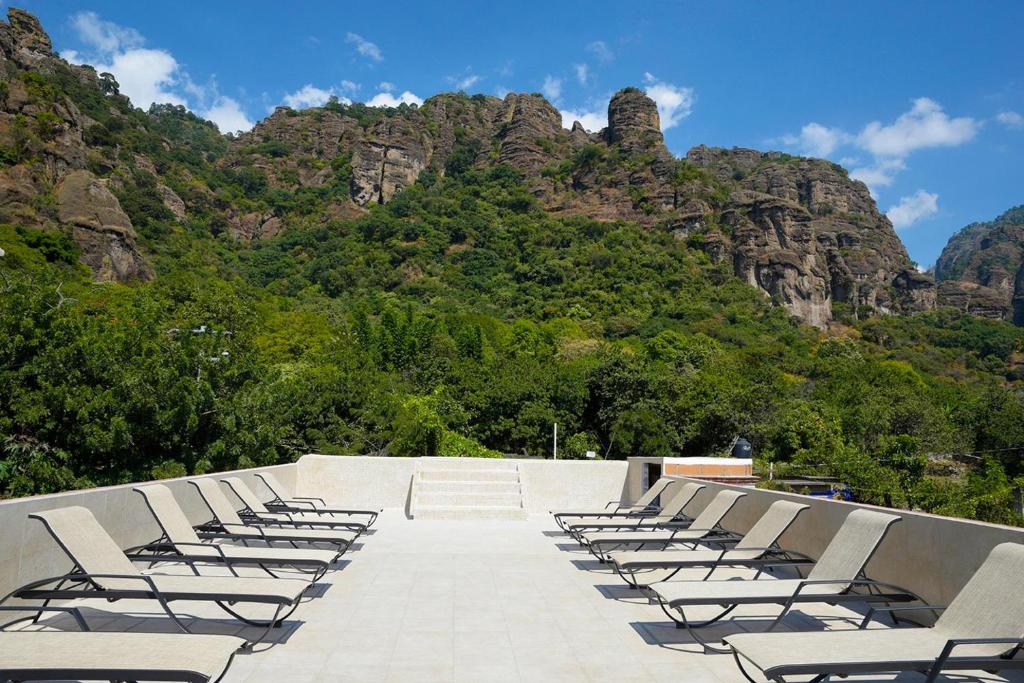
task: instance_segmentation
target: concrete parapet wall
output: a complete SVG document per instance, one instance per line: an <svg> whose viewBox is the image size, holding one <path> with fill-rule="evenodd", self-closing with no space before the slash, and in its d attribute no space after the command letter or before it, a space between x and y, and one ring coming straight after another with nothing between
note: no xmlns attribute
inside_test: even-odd
<svg viewBox="0 0 1024 683"><path fill-rule="evenodd" d="M724 519L724 527L743 534L754 524L773 502L782 498L811 505L781 539L782 547L819 557L849 512L857 508L875 509L900 515L902 520L893 526L867 567L868 577L902 586L919 594L933 604L948 604L983 561L993 547L1007 541L1024 544L1024 529L908 511L894 510L807 496L704 481L699 481L706 486L698 495L690 509L701 509L722 489L732 489L748 493ZM680 478L678 486L685 481L698 481Z"/></svg>
<svg viewBox="0 0 1024 683"><path fill-rule="evenodd" d="M903 521L894 526L867 568L870 577L904 586L934 603L945 604L956 594L994 546L1005 541L1024 543L1024 529L897 510ZM71 565L40 523L27 519L31 512L73 505L87 506L124 549L156 539L160 532L140 496L131 491L133 484L28 498L0 501L0 595L31 581L65 573ZM335 506L407 509L412 479L421 459L307 455L294 464L268 468L296 495L320 496ZM527 511L542 514L550 510L597 508L612 500L631 502L643 492L643 462L522 460L500 460L502 467L514 463L520 474ZM705 488L686 510L695 514L722 489L736 489L748 494L726 517L724 525L734 532L745 533L776 499L791 499L812 506L782 538L783 546L818 558L851 509L868 506L705 481ZM208 521L211 515L185 478L159 482L168 485L194 525ZM260 469L230 473L242 476L265 501L271 494L254 475ZM446 469L486 467L486 461L454 458L443 461ZM691 480L678 478L672 488Z"/></svg>
<svg viewBox="0 0 1024 683"><path fill-rule="evenodd" d="M65 574L71 567L71 563L39 521L29 519L28 515L33 512L71 506L87 507L122 548L138 546L156 539L162 534L140 495L131 490L137 483L16 499L0 500L0 597L30 581ZM157 481L169 487L193 524L200 524L211 520L211 515L193 487L186 484L188 478ZM284 465L236 472L265 500L273 498L260 481L253 476L256 471L270 470L287 486L295 486L296 465ZM228 496L234 498L227 487L223 487ZM219 478L225 474L213 474L210 478Z"/></svg>

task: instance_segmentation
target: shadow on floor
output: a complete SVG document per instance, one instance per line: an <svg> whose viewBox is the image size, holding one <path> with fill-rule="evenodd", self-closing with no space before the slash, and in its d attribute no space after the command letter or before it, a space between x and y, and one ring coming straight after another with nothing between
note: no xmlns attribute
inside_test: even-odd
<svg viewBox="0 0 1024 683"><path fill-rule="evenodd" d="M162 612L120 612L80 606L79 610L91 631L106 632L182 633L177 625ZM176 609L175 614L184 622L190 633L209 635L230 635L250 640L261 638L266 628L246 625L228 616L214 618L198 617ZM262 651L273 646L286 643L304 622L300 619L289 619L282 626L271 629L263 641L256 645L255 651ZM48 630L81 631L73 617L63 614L42 621L39 626Z"/></svg>
<svg viewBox="0 0 1024 683"><path fill-rule="evenodd" d="M604 574L613 573L614 569L610 569L610 565L602 563L596 559L587 559L585 560L572 560L571 563L578 569L584 571L604 573Z"/></svg>

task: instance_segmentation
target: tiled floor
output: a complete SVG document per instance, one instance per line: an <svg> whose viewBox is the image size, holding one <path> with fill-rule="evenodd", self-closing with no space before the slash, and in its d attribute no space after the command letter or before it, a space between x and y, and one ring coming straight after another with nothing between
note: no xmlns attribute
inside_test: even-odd
<svg viewBox="0 0 1024 683"><path fill-rule="evenodd" d="M671 681L675 683L731 683L742 680L730 656L705 655L657 609L594 562L565 536L558 534L549 516L536 516L521 522L410 521L389 510L357 549L346 555L347 564L324 579L320 596L301 606L270 647L237 657L225 680L230 682L367 681L616 681ZM146 604L120 605L140 610L131 620L110 618L115 607L93 601L88 617L101 628L165 629L167 623ZM857 615L837 608L812 604L786 621L791 628L849 627ZM751 608L739 612L716 633L763 627L776 608ZM201 632L253 633L219 617L195 621L194 629ZM184 603L177 608L196 615L216 615L207 605ZM1008 679L984 674L977 676L951 676L945 681L999 681ZM898 677L855 677L846 680L922 681L914 674Z"/></svg>

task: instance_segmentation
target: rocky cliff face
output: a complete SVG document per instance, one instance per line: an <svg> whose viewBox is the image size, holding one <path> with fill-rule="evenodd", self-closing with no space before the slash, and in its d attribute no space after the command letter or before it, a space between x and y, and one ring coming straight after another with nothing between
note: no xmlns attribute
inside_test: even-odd
<svg viewBox="0 0 1024 683"><path fill-rule="evenodd" d="M734 186L719 219L727 234L714 242L731 244L736 273L775 297L793 313L818 326L830 320L833 304L845 304L855 312L863 307L882 312L925 310L935 306L934 282L913 270L909 257L887 218L879 212L864 184L850 180L842 168L828 161L738 149L728 150L699 147L689 151L686 160L712 173L719 180Z"/></svg>
<svg viewBox="0 0 1024 683"><path fill-rule="evenodd" d="M978 315L1012 320L1015 324L1024 325L1024 205L1009 210L994 220L968 225L952 237L943 250L936 264L935 274L940 283L938 290L939 302Z"/></svg>
<svg viewBox="0 0 1024 683"><path fill-rule="evenodd" d="M92 268L97 278L123 281L152 278L152 271L136 245L136 235L131 222L105 180L98 179L86 169L91 161L100 163L82 137L87 127L94 124L67 94L50 92L45 81L33 77L33 73L77 79L98 90L98 78L94 70L71 66L53 54L50 40L34 16L16 8L8 9L8 23L0 22L0 142L7 158L0 170L0 221L68 233L80 248L83 262Z"/></svg>
<svg viewBox="0 0 1024 683"><path fill-rule="evenodd" d="M183 141L159 138L170 129L150 126L151 118L131 109L110 80L89 68L70 66L52 54L49 39L33 16L12 8L7 24L0 24L0 57L5 87L0 94L0 145L13 149L31 133L28 152L0 169L0 220L68 231L83 249L83 260L101 277L122 280L151 277L152 272L138 248L135 231L146 227L153 206L164 206L165 220L182 224L195 219L240 241L270 238L299 223L356 217L371 205L387 203L426 172L441 175L504 164L520 171L542 207L555 214L581 214L600 220L629 220L688 241L795 315L814 325L827 325L840 305L853 315L865 310L888 312L928 309L936 304L933 282L913 270L904 248L862 184L849 179L843 169L826 161L740 149L694 148L680 160L665 147L656 104L637 88L624 88L609 101L607 129L590 134L578 124L563 130L559 112L539 94L510 94L503 98L441 93L420 106L384 109L336 103L298 112L282 106L248 133L229 139L217 136L224 151L203 160L207 174L190 165L195 154L156 164L142 150L125 150L105 139L103 120L114 116L116 128L135 127L148 144L172 149ZM243 180L241 186L277 190L282 201L268 201L257 191L242 198L217 191L217 173ZM33 71L73 85L93 109L60 92L42 97ZM114 105L110 112L95 110L98 91ZM127 215L117 197L134 196ZM46 210L40 196L53 197L54 210Z"/></svg>

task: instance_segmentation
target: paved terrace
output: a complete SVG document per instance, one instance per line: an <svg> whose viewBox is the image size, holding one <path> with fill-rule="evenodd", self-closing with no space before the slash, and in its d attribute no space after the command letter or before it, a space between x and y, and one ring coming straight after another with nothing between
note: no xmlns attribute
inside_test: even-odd
<svg viewBox="0 0 1024 683"><path fill-rule="evenodd" d="M324 581L317 597L301 607L277 634L275 643L237 657L225 680L230 682L341 681L665 681L693 683L731 683L741 679L730 656L705 655L654 606L624 585L559 531L548 515L532 514L524 521L479 521L409 520L399 510L388 510L365 538ZM97 630L170 630L168 621L147 602L120 602L116 608L100 601L88 601L87 618ZM823 605L809 605L794 612L784 625L806 630L854 627L860 617L852 611ZM196 632L255 635L258 630L241 628L218 611L200 603L176 603L180 610L212 618L193 622ZM763 628L776 609L751 606L716 632ZM944 681L1023 681L981 673L949 675ZM922 680L917 674L898 677L850 677L849 681Z"/></svg>

